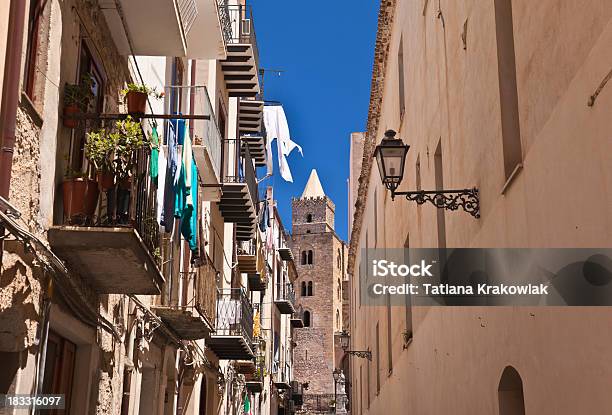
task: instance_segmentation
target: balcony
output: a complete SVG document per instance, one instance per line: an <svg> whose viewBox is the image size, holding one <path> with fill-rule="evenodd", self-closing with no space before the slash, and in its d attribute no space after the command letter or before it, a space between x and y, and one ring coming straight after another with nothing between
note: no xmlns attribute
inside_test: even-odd
<svg viewBox="0 0 612 415"><path fill-rule="evenodd" d="M263 388L265 372L265 356L258 356L256 359L256 368L254 372L245 376L245 385L246 389L252 393L262 392Z"/></svg>
<svg viewBox="0 0 612 415"><path fill-rule="evenodd" d="M290 381L290 367L288 363L281 362L279 366L278 370L275 374L273 382L276 388L282 390L287 390L291 388Z"/></svg>
<svg viewBox="0 0 612 415"><path fill-rule="evenodd" d="M222 20L228 18L217 6L217 0L118 0L118 8L115 0L98 0L114 42L122 55L165 56L187 57L194 59L226 59L226 54ZM126 33L129 33L131 46Z"/></svg>
<svg viewBox="0 0 612 415"><path fill-rule="evenodd" d="M286 247L282 247L284 248L278 248L278 253L280 257L283 261L293 261L294 259L291 249Z"/></svg>
<svg viewBox="0 0 612 415"><path fill-rule="evenodd" d="M291 386L291 398L295 405L300 407L303 403L303 387L302 383L298 382L299 381L292 380L290 384Z"/></svg>
<svg viewBox="0 0 612 415"><path fill-rule="evenodd" d="M252 239L248 241L241 241L238 245L237 252L238 268L241 273L254 274L258 272L260 267L259 262L259 255L257 243L256 239Z"/></svg>
<svg viewBox="0 0 612 415"><path fill-rule="evenodd" d="M267 284L267 279L264 274L256 273L248 274L247 277L249 289L251 291L265 291Z"/></svg>
<svg viewBox="0 0 612 415"><path fill-rule="evenodd" d="M295 294L292 283L277 283L276 287L274 303L278 308L281 314L291 314L295 312Z"/></svg>
<svg viewBox="0 0 612 415"><path fill-rule="evenodd" d="M222 28L226 43L227 57L222 63L222 69L225 75L226 86L231 97L247 97L254 98L260 92L259 73L259 56L252 11L249 6L224 4L219 6L219 13L222 18Z"/></svg>
<svg viewBox="0 0 612 415"><path fill-rule="evenodd" d="M239 288L219 289L217 295L215 332L207 342L208 347L222 360L247 360L252 359L254 355L252 347L253 333L253 309L243 289Z"/></svg>
<svg viewBox="0 0 612 415"><path fill-rule="evenodd" d="M100 0L100 7L107 23L114 41L120 53L124 55L170 56L185 56L187 51L187 36L198 15L196 0L117 0ZM130 37L128 42L126 30Z"/></svg>
<svg viewBox="0 0 612 415"><path fill-rule="evenodd" d="M203 200L218 202L222 199L220 190L221 178L223 137L219 129L217 121L210 100L207 88L203 86L190 88L190 94L192 95L194 104L193 113L196 114L207 115L211 118L207 120L202 120L198 119L189 121L193 128L192 147L194 158L200 174L202 195Z"/></svg>
<svg viewBox="0 0 612 415"><path fill-rule="evenodd" d="M240 166L240 172L238 176L226 176L223 181L222 190L222 196L219 205L220 212L224 218L225 222L236 223L236 237L238 241L248 241L256 237L258 203L258 188L255 171L248 150Z"/></svg>
<svg viewBox="0 0 612 415"><path fill-rule="evenodd" d="M154 311L162 320L168 326L183 340L196 340L209 337L215 326L216 310L216 270L208 264L199 268L194 272L181 273L181 285L183 291L178 299L171 299L168 305L153 307Z"/></svg>
<svg viewBox="0 0 612 415"><path fill-rule="evenodd" d="M247 146L255 163L256 167L261 167L266 165L266 138L264 133L263 118L263 112L264 102L260 100L241 99L238 114L238 124L239 134L241 141L242 151Z"/></svg>
<svg viewBox="0 0 612 415"><path fill-rule="evenodd" d="M156 221L156 191L149 179L150 150L138 150L133 157L130 180L122 186L117 185L104 193L99 191L98 182L88 181L92 186L91 193L91 207L85 210L96 211L93 215L75 215L65 216L63 225L53 226L48 230L48 240L52 248L73 272L77 273L93 287L95 291L101 294L130 294L153 295L160 294L164 279L158 267L160 266L159 227ZM64 185L65 192L68 181Z"/></svg>
<svg viewBox="0 0 612 415"><path fill-rule="evenodd" d="M302 328L304 327L303 316L303 309L301 305L299 305L292 314L290 321L290 323L291 327L296 328Z"/></svg>

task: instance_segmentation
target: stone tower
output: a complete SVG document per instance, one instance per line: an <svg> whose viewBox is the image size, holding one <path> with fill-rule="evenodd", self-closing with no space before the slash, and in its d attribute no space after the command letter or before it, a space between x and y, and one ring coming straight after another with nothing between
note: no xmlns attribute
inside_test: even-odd
<svg viewBox="0 0 612 415"><path fill-rule="evenodd" d="M301 383L308 382L309 386L304 395L332 395L334 391L333 371L337 364L334 352L334 333L342 330L342 284L344 280L346 257L346 246L334 231L334 215L335 205L325 194L316 170L312 171L301 197L292 199L292 250L296 261L299 277L295 284L297 308L303 310L305 327L296 329L296 347L294 351L294 378ZM309 399L305 396L304 409L308 413Z"/></svg>

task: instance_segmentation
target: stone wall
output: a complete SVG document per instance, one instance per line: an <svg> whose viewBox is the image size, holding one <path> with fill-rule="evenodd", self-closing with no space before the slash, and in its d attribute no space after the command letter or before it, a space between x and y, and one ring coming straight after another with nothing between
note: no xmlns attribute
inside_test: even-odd
<svg viewBox="0 0 612 415"><path fill-rule="evenodd" d="M333 371L336 366L336 360L334 352L334 334L342 325L342 292L338 290L344 277L344 258L343 253L344 245L334 232L334 204L328 197L314 198L294 199L292 204L293 208L293 224L292 249L297 264L298 278L295 283L297 305L311 313L311 327L295 329L297 345L294 352L294 373L296 381L309 383L308 394L333 394ZM301 251L313 250L313 264L301 265ZM302 296L301 285L311 281L313 285L313 296ZM308 214L312 214L312 223L307 223Z"/></svg>

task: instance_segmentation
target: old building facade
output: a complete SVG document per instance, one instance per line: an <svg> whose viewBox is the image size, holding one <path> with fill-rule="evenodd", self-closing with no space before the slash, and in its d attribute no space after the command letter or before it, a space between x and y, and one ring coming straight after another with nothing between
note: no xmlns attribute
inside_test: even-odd
<svg viewBox="0 0 612 415"><path fill-rule="evenodd" d="M453 307L369 307L360 303L359 266L365 260L362 249L464 247L611 247L612 142L610 138L612 98L612 86L608 81L612 63L612 3L605 1L544 1L512 0L466 1L389 0L381 2L369 115L360 176L351 180L351 192L356 195L349 261L351 311L350 316L351 349L372 351L372 361L351 356L352 414L547 414L607 413L612 404L609 391L612 362L600 347L612 340L608 327L611 315L607 308ZM393 202L379 175L372 152L389 128L410 145L401 190L436 190L478 187L480 199L480 219L461 211L438 210L430 204L418 205L398 196Z"/></svg>
<svg viewBox="0 0 612 415"><path fill-rule="evenodd" d="M346 248L344 243L334 231L335 205L324 192L316 171L313 170L300 198L294 198L292 202L292 250L295 257L299 276L295 284L297 293L297 305L303 314L304 328L296 329L296 347L294 357L295 367L294 372L296 380L301 383L307 383L308 387L304 392L303 412L328 410L334 398L334 384L333 371L341 364L335 353L338 345L334 335L343 328L342 288L345 275Z"/></svg>
<svg viewBox="0 0 612 415"><path fill-rule="evenodd" d="M239 414L248 408L255 414L293 413L293 326L302 322L294 312L291 286L298 274L287 247L278 215L272 221L262 219L274 203L271 194L258 187L256 168L266 164L258 49L250 6L243 1L193 0L189 1L11 0L0 11L1 149L0 174L0 366L0 394L39 395L45 393L65 395L65 414ZM145 87L144 108L131 108L130 90ZM0 408L2 415L23 411L8 406Z"/></svg>

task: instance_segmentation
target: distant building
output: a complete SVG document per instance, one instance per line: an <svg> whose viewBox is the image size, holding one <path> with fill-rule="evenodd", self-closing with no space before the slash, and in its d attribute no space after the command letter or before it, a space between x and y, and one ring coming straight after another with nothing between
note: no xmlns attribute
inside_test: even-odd
<svg viewBox="0 0 612 415"><path fill-rule="evenodd" d="M301 197L292 200L292 248L299 276L295 284L297 295L297 307L303 314L304 328L295 329L296 348L294 350L294 378L301 383L308 383L308 389L304 391L304 404L301 410L305 413L318 410L327 410L334 399L334 388L333 371L340 363L336 357L334 334L343 329L342 288L345 275L346 245L334 231L335 204L325 194L316 171L313 169Z"/></svg>

